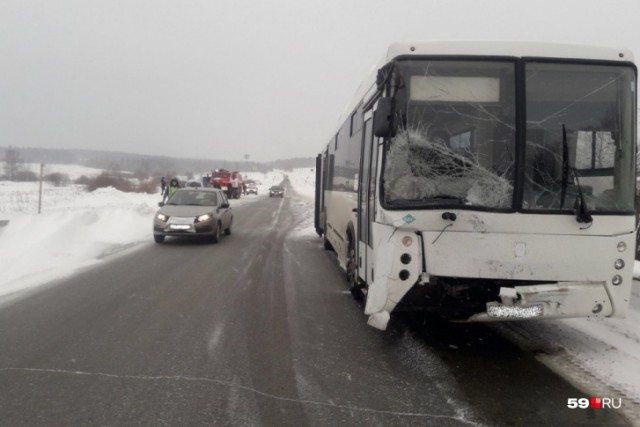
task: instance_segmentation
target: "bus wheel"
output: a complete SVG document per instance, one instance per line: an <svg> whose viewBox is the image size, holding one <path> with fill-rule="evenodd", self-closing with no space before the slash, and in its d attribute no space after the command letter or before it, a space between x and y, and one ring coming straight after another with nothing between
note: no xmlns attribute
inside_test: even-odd
<svg viewBox="0 0 640 427"><path fill-rule="evenodd" d="M333 247L327 238L326 233L327 232L323 233L323 248L326 250L333 250Z"/></svg>
<svg viewBox="0 0 640 427"><path fill-rule="evenodd" d="M358 280L357 263L355 253L355 248L353 243L351 239L349 239L348 248L346 268L347 276L347 280L349 287L351 293L355 300L359 301L363 301L365 296L362 290L362 287Z"/></svg>

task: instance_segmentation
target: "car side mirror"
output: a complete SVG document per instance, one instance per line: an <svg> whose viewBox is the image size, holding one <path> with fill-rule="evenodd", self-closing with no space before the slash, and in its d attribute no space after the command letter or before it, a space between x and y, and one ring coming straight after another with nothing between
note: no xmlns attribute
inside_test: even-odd
<svg viewBox="0 0 640 427"><path fill-rule="evenodd" d="M230 206L230 204L228 203L222 203L220 206L220 208L229 208Z"/></svg>
<svg viewBox="0 0 640 427"><path fill-rule="evenodd" d="M166 204L163 202L158 202L158 206L161 207L162 207Z"/></svg>
<svg viewBox="0 0 640 427"><path fill-rule="evenodd" d="M373 125L374 134L376 137L389 138L394 137L396 133L395 124L395 118L396 102L395 98L379 98L376 111L374 112Z"/></svg>

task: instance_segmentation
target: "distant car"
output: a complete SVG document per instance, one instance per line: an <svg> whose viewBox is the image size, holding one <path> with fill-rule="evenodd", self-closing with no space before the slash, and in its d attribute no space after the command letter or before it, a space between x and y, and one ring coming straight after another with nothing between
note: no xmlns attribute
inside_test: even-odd
<svg viewBox="0 0 640 427"><path fill-rule="evenodd" d="M222 233L229 235L233 224L233 214L227 198L224 192L218 189L210 188L185 188L177 190L165 203L158 203L161 208L154 217L153 224L154 241L161 244L167 236L206 236L214 243L218 242Z"/></svg>
<svg viewBox="0 0 640 427"><path fill-rule="evenodd" d="M191 180L186 183L185 187L194 188L199 188L203 187L203 186L202 182L194 180Z"/></svg>
<svg viewBox="0 0 640 427"><path fill-rule="evenodd" d="M284 188L281 186L271 186L269 190L269 196L272 197L284 197Z"/></svg>
<svg viewBox="0 0 640 427"><path fill-rule="evenodd" d="M258 193L258 189L256 184L254 183L248 183L246 186L246 194L253 194L257 195Z"/></svg>

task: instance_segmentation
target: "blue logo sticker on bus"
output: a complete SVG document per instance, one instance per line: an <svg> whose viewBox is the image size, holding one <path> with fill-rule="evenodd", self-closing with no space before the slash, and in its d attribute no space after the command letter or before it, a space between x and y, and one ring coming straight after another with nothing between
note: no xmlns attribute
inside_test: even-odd
<svg viewBox="0 0 640 427"><path fill-rule="evenodd" d="M405 223L410 224L415 221L415 219L411 214L407 214L403 219Z"/></svg>

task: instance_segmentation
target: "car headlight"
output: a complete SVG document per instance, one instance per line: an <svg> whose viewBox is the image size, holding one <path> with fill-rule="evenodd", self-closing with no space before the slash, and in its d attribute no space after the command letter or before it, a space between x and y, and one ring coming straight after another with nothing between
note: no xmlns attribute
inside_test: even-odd
<svg viewBox="0 0 640 427"><path fill-rule="evenodd" d="M203 222L209 220L211 217L211 215L207 214L206 214L196 217L196 221L194 222Z"/></svg>
<svg viewBox="0 0 640 427"><path fill-rule="evenodd" d="M165 214L158 213L156 216L157 219L163 222L166 222L168 220L168 216L164 215Z"/></svg>

